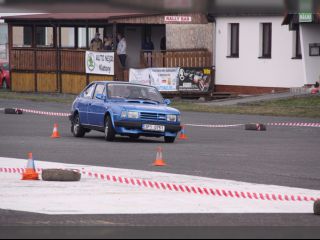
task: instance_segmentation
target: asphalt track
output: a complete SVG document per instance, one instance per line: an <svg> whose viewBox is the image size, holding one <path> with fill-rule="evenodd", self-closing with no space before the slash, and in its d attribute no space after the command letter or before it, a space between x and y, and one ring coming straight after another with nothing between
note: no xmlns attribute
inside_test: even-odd
<svg viewBox="0 0 320 240"><path fill-rule="evenodd" d="M0 157L26 158L28 152L33 152L35 158L45 161L79 164L172 173L256 183L320 190L319 138L320 134L320 128L296 127L269 127L267 132L258 132L244 131L243 127L225 128L213 128L187 127L188 141L179 141L175 144L164 144L162 139L148 139L132 140L125 138L119 138L113 143L104 142L103 134L94 132L89 134L83 139L74 139L70 132L70 124L67 118L59 117L51 117L28 114L20 115L5 115L0 112ZM209 215L166 215L72 216L53 216L0 210L0 226L10 225L19 226L48 226L52 225L65 226L162 226L320 226L320 218L313 215L255 214ZM233 124L257 122L267 123L278 122L320 122L316 119L279 118L273 117L195 113L183 113L183 122L191 124ZM0 108L7 107L15 107L56 112L68 112L71 107L65 104L41 103L22 101L0 100ZM152 164L156 155L156 148L161 145L164 149L164 157L167 162L168 166L160 169L154 168ZM54 123L58 123L62 138L57 140L50 139Z"/></svg>

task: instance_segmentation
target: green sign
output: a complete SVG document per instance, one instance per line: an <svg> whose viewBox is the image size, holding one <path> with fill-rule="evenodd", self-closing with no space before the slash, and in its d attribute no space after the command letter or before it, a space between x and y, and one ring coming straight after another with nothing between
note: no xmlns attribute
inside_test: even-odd
<svg viewBox="0 0 320 240"><path fill-rule="evenodd" d="M300 13L299 16L299 22L302 23L308 23L313 22L313 14L311 13Z"/></svg>

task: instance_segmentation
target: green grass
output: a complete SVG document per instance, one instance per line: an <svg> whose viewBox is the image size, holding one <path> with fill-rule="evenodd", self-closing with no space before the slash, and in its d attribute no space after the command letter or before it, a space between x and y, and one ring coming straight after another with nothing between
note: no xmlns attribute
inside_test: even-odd
<svg viewBox="0 0 320 240"><path fill-rule="evenodd" d="M297 117L314 118L320 118L320 96L309 96L307 97L300 97L292 98L284 100L276 100L264 102L257 102L248 104L244 104L233 106L210 106L199 103L190 102L184 101L174 101L172 106L177 108L182 111L205 112L213 113L236 114L258 115L271 116Z"/></svg>
<svg viewBox="0 0 320 240"><path fill-rule="evenodd" d="M49 102L62 103L71 104L75 98L76 97L75 95L59 94L47 94L27 93L18 93L1 90L0 93L0 99L17 100L24 100L38 102Z"/></svg>
<svg viewBox="0 0 320 240"><path fill-rule="evenodd" d="M199 102L195 101L173 100L172 106L182 111L203 112L215 113L232 114L260 115L269 116L299 117L312 118L320 118L320 96L309 96L305 97L299 97L282 100L278 100L263 102L258 102L233 106L209 106ZM70 104L72 103L76 96L75 95L59 94L47 94L25 93L17 93L0 90L0 99L19 100L25 100L39 102L50 102Z"/></svg>

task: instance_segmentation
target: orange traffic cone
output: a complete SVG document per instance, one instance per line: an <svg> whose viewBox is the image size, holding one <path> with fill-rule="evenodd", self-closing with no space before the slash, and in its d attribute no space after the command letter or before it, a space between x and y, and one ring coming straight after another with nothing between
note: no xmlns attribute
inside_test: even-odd
<svg viewBox="0 0 320 240"><path fill-rule="evenodd" d="M157 151L157 156L155 161L153 165L153 166L162 167L167 165L163 159L163 151L161 147L159 147Z"/></svg>
<svg viewBox="0 0 320 240"><path fill-rule="evenodd" d="M33 157L33 154L31 153L29 153L29 157L27 167L24 173L23 174L22 180L39 180L39 175L36 171L35 169L35 165Z"/></svg>
<svg viewBox="0 0 320 240"><path fill-rule="evenodd" d="M185 126L182 126L181 134L180 135L179 139L182 140L188 140L188 136L186 135Z"/></svg>
<svg viewBox="0 0 320 240"><path fill-rule="evenodd" d="M52 134L51 138L55 139L56 138L60 138L60 135L58 129L58 124L54 124L53 134Z"/></svg>

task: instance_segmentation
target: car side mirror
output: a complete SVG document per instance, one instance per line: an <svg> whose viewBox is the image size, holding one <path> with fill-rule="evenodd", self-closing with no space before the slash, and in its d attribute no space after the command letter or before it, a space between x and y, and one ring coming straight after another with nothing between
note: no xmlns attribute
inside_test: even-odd
<svg viewBox="0 0 320 240"><path fill-rule="evenodd" d="M106 96L102 94L97 94L96 97L96 99L104 101L106 101Z"/></svg>
<svg viewBox="0 0 320 240"><path fill-rule="evenodd" d="M171 100L169 99L165 99L164 102L166 105L171 105Z"/></svg>

